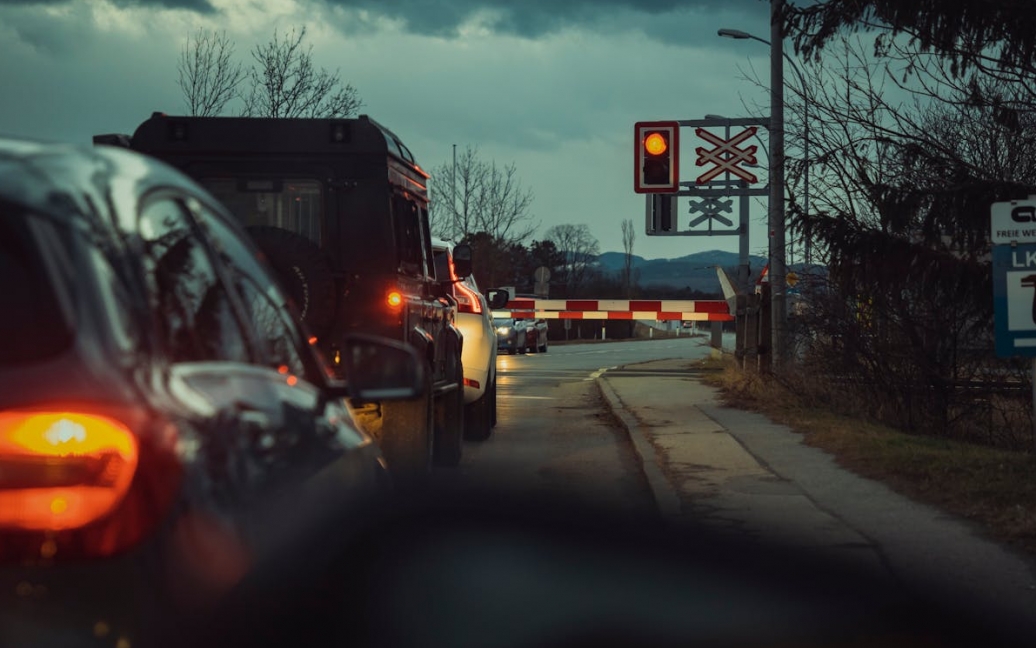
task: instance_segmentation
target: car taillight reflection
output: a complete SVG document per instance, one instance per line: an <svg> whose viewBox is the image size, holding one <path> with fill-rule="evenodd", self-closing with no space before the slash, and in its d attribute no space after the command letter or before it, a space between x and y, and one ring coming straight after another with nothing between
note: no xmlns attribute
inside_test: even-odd
<svg viewBox="0 0 1036 648"><path fill-rule="evenodd" d="M107 515L124 499L131 485L139 460L139 450L135 436L125 424L105 416L75 412L14 412L0 412L0 527L28 531L60 531L85 526Z"/></svg>

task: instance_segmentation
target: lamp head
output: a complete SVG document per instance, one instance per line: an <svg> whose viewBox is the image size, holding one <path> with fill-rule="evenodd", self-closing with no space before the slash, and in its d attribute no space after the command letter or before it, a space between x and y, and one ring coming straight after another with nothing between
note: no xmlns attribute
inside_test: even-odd
<svg viewBox="0 0 1036 648"><path fill-rule="evenodd" d="M743 31L734 29L722 28L717 32L720 37L739 39L749 39L753 36Z"/></svg>

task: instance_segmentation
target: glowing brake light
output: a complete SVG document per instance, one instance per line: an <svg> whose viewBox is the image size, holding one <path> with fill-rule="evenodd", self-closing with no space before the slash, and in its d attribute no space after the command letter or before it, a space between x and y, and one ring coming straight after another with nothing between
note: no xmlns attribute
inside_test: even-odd
<svg viewBox="0 0 1036 648"><path fill-rule="evenodd" d="M395 308L399 307L403 303L403 298L401 293L397 291L390 291L387 297L387 303L390 307Z"/></svg>
<svg viewBox="0 0 1036 648"><path fill-rule="evenodd" d="M75 412L40 412L10 411L0 413L0 527L37 531L59 531L81 527L102 518L113 510L126 496L137 468L139 453L136 437L125 424L109 417Z"/></svg>
<svg viewBox="0 0 1036 648"><path fill-rule="evenodd" d="M481 301L477 293L469 287L459 281L455 286L457 289L455 293L455 297L458 303L458 310L462 312L479 314L483 313Z"/></svg>

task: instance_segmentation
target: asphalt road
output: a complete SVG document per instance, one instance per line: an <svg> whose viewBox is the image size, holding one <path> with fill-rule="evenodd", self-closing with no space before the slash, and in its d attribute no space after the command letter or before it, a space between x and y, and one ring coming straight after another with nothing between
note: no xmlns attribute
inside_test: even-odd
<svg viewBox="0 0 1036 648"><path fill-rule="evenodd" d="M490 489L537 497L555 497L606 508L621 513L658 514L652 496L626 432L617 423L603 402L595 380L601 373L624 365L664 358L699 358L710 353L701 336L641 341L551 345L547 353L504 355L498 357L498 424L487 442L465 444L460 468L436 471L435 482L474 490Z"/></svg>

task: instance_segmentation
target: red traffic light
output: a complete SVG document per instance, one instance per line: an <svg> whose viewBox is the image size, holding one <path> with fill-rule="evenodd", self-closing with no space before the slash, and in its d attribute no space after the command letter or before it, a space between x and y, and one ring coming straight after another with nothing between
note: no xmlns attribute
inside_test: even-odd
<svg viewBox="0 0 1036 648"><path fill-rule="evenodd" d="M679 190L678 156L679 124L675 121L656 121L654 122L636 122L635 127L635 157L634 190L638 193L673 193Z"/></svg>

